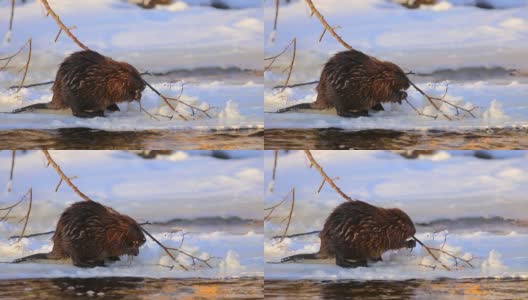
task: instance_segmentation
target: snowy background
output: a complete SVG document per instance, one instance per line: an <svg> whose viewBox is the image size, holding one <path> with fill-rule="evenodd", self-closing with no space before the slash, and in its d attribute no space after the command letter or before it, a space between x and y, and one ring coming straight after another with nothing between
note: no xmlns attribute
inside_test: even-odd
<svg viewBox="0 0 528 300"><path fill-rule="evenodd" d="M383 256L384 261L372 265L368 268L345 269L335 266L335 260L314 262L279 264L265 264L265 275L267 279L315 279L400 280L416 278L448 278L513 277L528 278L528 257L525 252L528 245L528 220L526 213L528 202L526 198L528 178L528 151L487 151L494 159L475 158L474 151L441 151L414 159L407 159L395 153L382 151L311 151L315 158L331 178L340 177L335 182L345 193L352 197L382 207L397 207L405 211L417 225L417 237L429 246L441 246L447 233L445 250L466 258L479 257L473 261L475 267L448 272L439 267L434 271L418 264L432 265L436 264L419 245L412 252L406 249L386 252ZM275 184L271 180L274 153L270 151L265 154L265 183L268 188L265 197L265 208L270 206L283 198L293 186L296 190L295 209L288 233L293 234L322 229L325 219L335 207L344 201L336 192L327 185L317 194L322 179L316 170L308 168L308 161L303 151L280 152ZM313 253L318 251L320 242L317 234L300 237L287 238L281 243L270 237L283 234L284 223L280 223L280 217L287 216L290 206L288 201L276 214L277 218L265 223L265 261L276 262L283 257L299 253ZM451 266L453 262L443 256L444 263Z"/></svg>
<svg viewBox="0 0 528 300"><path fill-rule="evenodd" d="M68 176L78 176L74 181L78 188L94 200L109 206L132 217L140 223L146 221L163 223L156 225L144 225L156 238L167 245L177 247L182 237L181 232L170 233L178 229L187 232L182 249L202 258L213 256L220 258L211 261L214 269L202 268L193 271L171 270L156 264L172 265L170 258L150 238L140 249L140 255L130 262L124 257L122 261L103 268L83 269L74 267L68 262L41 261L37 263L3 264L0 270L0 278L124 276L155 277L222 277L263 276L263 237L261 224L263 175L262 168L262 151L225 151L232 159L220 159L207 156L208 151L177 152L147 160L129 152L103 151L50 151L52 156ZM43 154L39 151L17 152L15 173L11 193L6 193L11 161L11 151L1 151L0 156L0 181L6 185L0 193L0 207L12 206L31 186L33 190L33 205L26 233L29 234L54 230L60 214L69 204L83 200L63 183L59 191L53 192L59 178L51 167L47 168ZM23 224L17 222L26 213L27 201L11 213L11 218L4 222L0 222L0 257L2 262L39 252L49 252L52 248L51 235L25 239L18 243L9 237L20 233ZM201 218L216 218L218 225L192 222ZM222 223L219 218L236 218L239 222L230 225L227 219ZM188 266L191 262L180 255L181 262ZM169 223L176 219L184 219L177 223Z"/></svg>
<svg viewBox="0 0 528 300"><path fill-rule="evenodd" d="M277 128L318 128L335 127L353 130L369 128L459 130L492 127L526 127L528 123L528 108L525 104L528 93L528 62L524 57L528 49L528 1L522 0L508 1L487 1L500 9L482 9L475 6L475 1L439 0L434 6L422 6L418 9L408 9L394 2L385 0L313 0L314 4L332 26L341 26L336 32L354 48L383 60L395 62L406 71L412 71L421 75L409 77L422 89L434 96L443 96L447 82L449 86L445 99L466 108L477 107L475 119L467 117L454 121L449 121L440 117L436 120L417 115L408 104L385 105L386 111L369 118L345 119L331 115L296 113L265 115L266 127ZM323 28L316 17L310 18L305 1L293 1L288 5L281 1L277 32L273 34L274 1L266 1L265 12L265 57L279 53L295 36L297 40L297 55L290 84L318 80L324 63L336 52L346 49L327 33L322 41L317 43ZM265 73L265 112L272 112L280 108L303 102L312 102L316 100L315 85L286 89L283 94L271 87L283 83L287 75L278 71L290 63L291 55L291 50L277 62L277 68ZM431 105L411 87L408 91L410 101L424 113L437 114ZM454 110L442 107L450 116L454 115Z"/></svg>
<svg viewBox="0 0 528 300"><path fill-rule="evenodd" d="M159 122L139 111L139 105L120 105L122 113L112 114L104 120L82 120L66 115L49 114L11 115L3 115L0 119L0 129L36 128L41 129L51 129L63 127L86 127L116 131L123 130L167 129L204 129L259 128L263 126L262 99L263 89L261 77L256 75L261 68L263 35L262 4L261 0L237 1L223 1L235 9L223 10L205 5L207 1L174 1L169 5L146 9L122 0L95 0L91 1L56 0L48 2L67 26L77 26L73 33L88 47L114 59L131 63L140 71L161 72L191 70L226 71L222 76L203 78L191 73L185 80L185 87L182 100L203 108L213 106L212 119L202 119L190 122L184 122L177 118L170 120L161 117ZM58 27L51 17L46 18L44 9L40 2L34 0L24 4L17 1L11 42L0 41L0 58L16 52L31 36L33 40L33 52L26 84L53 80L59 64L68 55L81 49L65 35L61 35L57 43L53 43ZM39 102L51 101L51 85L23 90L18 93L7 88L20 82L22 74L17 74L15 68L0 73L0 111L6 112L19 107ZM170 110L159 97L147 88L143 93L142 104L149 112L169 115ZM169 96L178 96L181 84L170 83L169 79L145 76L159 91ZM0 5L0 24L6 24L1 32L7 35L10 3L3 0ZM20 67L25 63L26 54L13 64ZM185 116L191 114L183 107L179 107ZM236 70L236 79L227 70Z"/></svg>

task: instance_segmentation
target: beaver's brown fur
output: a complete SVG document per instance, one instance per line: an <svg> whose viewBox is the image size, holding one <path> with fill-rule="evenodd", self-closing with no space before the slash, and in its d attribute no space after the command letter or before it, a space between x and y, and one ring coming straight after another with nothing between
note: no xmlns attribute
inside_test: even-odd
<svg viewBox="0 0 528 300"><path fill-rule="evenodd" d="M15 260L14 263L37 259L60 259L71 258L75 266L84 267L104 266L105 258L112 261L119 260L119 256L126 255L138 256L139 252L139 247L145 243L145 237L139 225L130 217L119 213L111 208L92 201L75 202L62 213L53 236L53 250L49 253L39 253Z"/></svg>
<svg viewBox="0 0 528 300"><path fill-rule="evenodd" d="M52 89L53 93L52 101L48 103L41 103L28 106L12 111L16 113L37 109L63 109L70 108L74 116L81 117L89 117L104 116L104 110L118 111L119 109L116 103L137 100L141 100L141 92L145 89L145 84L137 70L128 63L116 61L91 50L86 50L73 53L62 62L57 73Z"/></svg>
<svg viewBox="0 0 528 300"><path fill-rule="evenodd" d="M317 88L317 100L312 103L303 103L278 110L279 113L302 109L316 109L321 110L335 107L338 115L344 117L368 116L368 109L383 110L381 103L396 102L401 104L402 100L408 98L405 90L409 88L410 82L405 73L396 65L390 62L381 61L356 50L349 50L335 54L324 66Z"/></svg>
<svg viewBox="0 0 528 300"><path fill-rule="evenodd" d="M408 239L412 238L416 232L413 222L407 214L398 208L380 208L361 201L342 203L329 215L320 234L321 243L319 252L311 254L299 254L284 258L281 262L303 259L317 259L336 258L336 264L342 267L348 267L367 266L367 261L380 261L382 253L388 250L414 247L416 242Z"/></svg>

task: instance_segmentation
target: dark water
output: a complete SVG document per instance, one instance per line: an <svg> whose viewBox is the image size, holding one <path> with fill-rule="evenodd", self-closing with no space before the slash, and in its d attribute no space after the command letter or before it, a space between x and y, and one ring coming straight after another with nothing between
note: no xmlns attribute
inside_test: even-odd
<svg viewBox="0 0 528 300"><path fill-rule="evenodd" d="M216 150L227 149L263 149L263 130L259 129L220 131L169 131L163 130L111 132L86 128L66 128L53 130L16 130L0 131L0 143L3 149L34 149L38 148L57 149L162 149L212 149Z"/></svg>
<svg viewBox="0 0 528 300"><path fill-rule="evenodd" d="M424 149L528 149L528 135L526 129L495 129L464 132L428 131L404 131L373 129L375 130L347 131L330 127L329 129L266 129L264 133L265 149L396 149L400 150L407 149L419 150Z"/></svg>
<svg viewBox="0 0 528 300"><path fill-rule="evenodd" d="M446 279L442 280L376 281L361 282L349 281L277 281L265 280L265 299L373 299L377 300L390 299L528 299L528 280L515 280L479 279L457 280Z"/></svg>
<svg viewBox="0 0 528 300"><path fill-rule="evenodd" d="M83 299L88 298L111 299L212 299L216 298L231 299L262 299L264 280L260 278L249 278L229 280L189 279L160 279L138 278L87 278L83 279L75 278L8 280L0 281L0 299Z"/></svg>

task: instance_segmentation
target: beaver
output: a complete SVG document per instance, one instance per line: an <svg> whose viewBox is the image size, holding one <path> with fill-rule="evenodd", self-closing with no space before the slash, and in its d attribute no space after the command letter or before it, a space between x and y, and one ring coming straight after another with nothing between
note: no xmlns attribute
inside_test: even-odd
<svg viewBox="0 0 528 300"><path fill-rule="evenodd" d="M50 259L54 260L71 258L75 266L82 267L105 266L105 259L112 261L117 261L121 255L137 256L140 248L146 241L141 228L131 217L119 213L111 208L92 201L75 202L63 212L57 224L56 230L52 238L53 242L52 252L35 254L14 260L13 264L36 259Z"/></svg>
<svg viewBox="0 0 528 300"><path fill-rule="evenodd" d="M399 103L408 97L406 91L410 86L410 81L404 72L394 63L379 60L356 50L348 50L336 54L325 64L316 89L318 94L315 102L298 104L278 110L276 113L280 113L302 109L315 109L319 110L335 108L340 117L351 117L368 116L368 109L379 111L384 110L381 103L392 102Z"/></svg>
<svg viewBox="0 0 528 300"><path fill-rule="evenodd" d="M417 244L412 238L416 232L413 222L407 214L400 209L392 208L387 209L374 206L362 201L357 200L353 202L346 202L338 206L328 217L320 234L321 243L319 252L311 254L299 254L283 258L281 262L303 259L320 259L335 258L337 265L343 267L352 267L367 266L367 261L382 261L381 255L387 250L405 248L413 248Z"/></svg>
<svg viewBox="0 0 528 300"><path fill-rule="evenodd" d="M48 103L38 103L14 110L13 114L38 109L52 109L56 110L70 108L74 116L85 118L100 116L104 118L104 110L120 111L116 103L137 101L141 100L141 92L145 89L145 84L139 72L130 64L116 61L91 50L86 50L73 53L62 62L59 68L52 88L53 94L52 101Z"/></svg>

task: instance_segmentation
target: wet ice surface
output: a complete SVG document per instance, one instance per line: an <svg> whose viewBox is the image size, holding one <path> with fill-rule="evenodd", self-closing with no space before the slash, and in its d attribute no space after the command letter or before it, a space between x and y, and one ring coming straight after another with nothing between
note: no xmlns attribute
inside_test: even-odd
<svg viewBox="0 0 528 300"><path fill-rule="evenodd" d="M427 245L440 247L444 244L444 250L467 259L474 258L471 262L474 267L455 262L444 255L440 256L442 261L453 270L448 271L439 266L434 270L421 265L436 266L434 260L419 246L412 251L405 249L384 253L382 262L374 263L368 268L347 269L336 266L334 261L328 260L281 264L266 263L265 268L266 279L355 280L395 280L453 278L528 278L528 258L524 250L528 244L528 231L524 209L528 203L524 196L528 179L526 168L526 151L494 152L495 159L485 160L471 156L472 151L440 151L433 155L410 160L393 153L379 151L329 152L313 151L313 155L330 177L340 176L336 183L343 191L351 196L381 207L398 207L405 211L417 225L417 237ZM292 187L296 187L296 200L294 214L289 230L290 234L320 230L332 209L344 201L334 190L326 186L317 194L321 179L316 171L307 167L308 163L302 151L295 151L279 155L276 181L274 185L271 180L273 154L267 153L265 163L265 186L274 186L273 192L267 191L265 205L269 206L284 197ZM320 242L317 234L287 238L281 244L273 236L282 234L284 227L279 218L265 224L265 258L267 262L277 262L283 257L299 253L313 253L318 251ZM277 213L278 217L288 215L289 205Z"/></svg>

